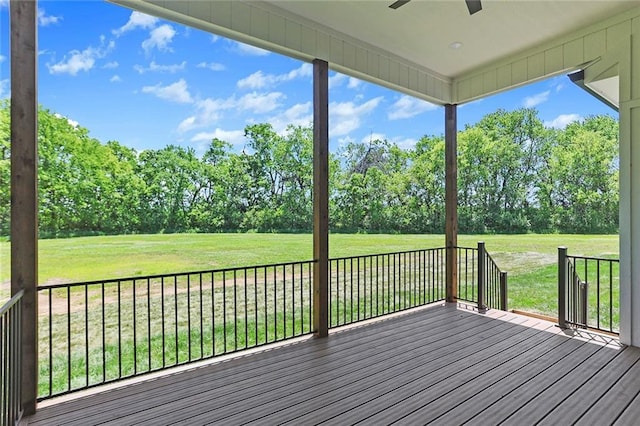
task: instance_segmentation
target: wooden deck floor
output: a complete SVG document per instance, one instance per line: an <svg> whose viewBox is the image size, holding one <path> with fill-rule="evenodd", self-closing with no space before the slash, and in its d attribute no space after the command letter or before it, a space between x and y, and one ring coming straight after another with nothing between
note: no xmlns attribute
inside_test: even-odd
<svg viewBox="0 0 640 426"><path fill-rule="evenodd" d="M579 338L567 336L551 323L499 311L492 311L484 315L450 305L442 305L333 333L326 339L307 339L303 341L125 386L117 389L43 407L27 421L29 425L83 425L98 424L137 425L186 424L324 424L343 425L359 423L370 424L501 424L525 425L538 423L551 425L580 424L638 424L640 416L640 349L621 347L615 340L586 334Z"/></svg>

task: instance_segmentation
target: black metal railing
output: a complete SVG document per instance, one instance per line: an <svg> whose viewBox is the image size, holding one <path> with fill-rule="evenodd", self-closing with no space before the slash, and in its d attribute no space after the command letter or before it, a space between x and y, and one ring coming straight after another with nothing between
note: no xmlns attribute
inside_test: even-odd
<svg viewBox="0 0 640 426"><path fill-rule="evenodd" d="M568 255L566 247L559 247L558 252L558 320L561 327L587 328L619 334L619 259L613 259Z"/></svg>
<svg viewBox="0 0 640 426"><path fill-rule="evenodd" d="M38 287L39 319L39 400L128 378L199 360L206 359L307 334L313 332L313 261L299 262L65 284ZM446 248L420 250L329 259L328 325L332 328L444 300L446 296ZM503 276L480 244L478 249L458 248L458 288L461 299L476 302L482 307L506 308L506 303L499 306L497 300L507 292L505 287L496 286L494 276Z"/></svg>
<svg viewBox="0 0 640 426"><path fill-rule="evenodd" d="M507 280L507 272L501 271L492 257L486 250L485 242L479 242L477 247L457 247L457 258L458 268L457 272L458 282L458 299L467 302L476 303L480 310L489 309L497 309L506 311L508 307Z"/></svg>
<svg viewBox="0 0 640 426"><path fill-rule="evenodd" d="M336 327L424 305L445 299L445 248L430 249L370 255L337 258L329 260L329 327Z"/></svg>
<svg viewBox="0 0 640 426"><path fill-rule="evenodd" d="M311 297L313 261L297 262L164 275L160 275L38 287L39 297L39 400L198 360L205 359L310 333L312 329Z"/></svg>
<svg viewBox="0 0 640 426"><path fill-rule="evenodd" d="M18 424L22 415L21 388L21 364L22 354L21 350L22 318L22 301L23 291L20 291L0 308L0 425L7 425Z"/></svg>

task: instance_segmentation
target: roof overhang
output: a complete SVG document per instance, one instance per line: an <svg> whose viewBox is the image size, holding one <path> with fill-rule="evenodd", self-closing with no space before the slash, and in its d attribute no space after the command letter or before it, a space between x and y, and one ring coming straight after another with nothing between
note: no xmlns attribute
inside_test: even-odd
<svg viewBox="0 0 640 426"><path fill-rule="evenodd" d="M412 0L396 10L387 7L394 1L383 0L361 1L339 0L244 1L194 0L172 1L110 0L117 4L307 61L317 58L327 61L334 70L400 91L437 104L462 103L545 78L578 70L604 56L621 41L630 37L632 19L640 16L639 2L625 0L592 1L546 0L524 1L483 0L481 12L470 15L463 0L432 1ZM608 84L605 88L592 85L596 91L606 91L613 82L602 82Z"/></svg>
<svg viewBox="0 0 640 426"><path fill-rule="evenodd" d="M585 70L580 70L570 74L568 76L572 82L592 95L613 109L617 112L619 107L619 78L617 75L588 83L585 82Z"/></svg>

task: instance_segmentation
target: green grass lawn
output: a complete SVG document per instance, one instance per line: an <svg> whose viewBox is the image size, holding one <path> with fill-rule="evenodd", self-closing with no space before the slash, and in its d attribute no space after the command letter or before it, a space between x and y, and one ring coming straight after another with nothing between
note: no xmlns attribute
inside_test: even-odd
<svg viewBox="0 0 640 426"><path fill-rule="evenodd" d="M165 234L161 235L132 235L43 240L39 241L39 270L40 284L60 283L189 271L305 260L312 260L312 236L308 234ZM473 247L482 240L500 268L509 272L509 306L513 308L551 315L555 315L557 295L555 279L557 247L563 245L569 248L569 254L618 257L618 235L523 235L459 235L459 245ZM330 238L330 257L338 257L444 246L444 235L402 235L332 234ZM9 242L0 242L0 296L7 297L9 286Z"/></svg>
<svg viewBox="0 0 640 426"><path fill-rule="evenodd" d="M164 234L160 235L132 235L43 240L39 241L39 283L68 282L211 269L218 268L304 260L312 259L312 237L308 234ZM538 267L555 263L558 245L568 246L570 254L601 256L618 256L618 235L524 235L459 235L459 245L474 247L478 241L485 241L487 249L496 260L501 268L515 274L532 272ZM336 257L438 247L444 246L444 235L399 235L335 234L330 236L330 257ZM9 242L0 242L0 281L6 285L10 275Z"/></svg>

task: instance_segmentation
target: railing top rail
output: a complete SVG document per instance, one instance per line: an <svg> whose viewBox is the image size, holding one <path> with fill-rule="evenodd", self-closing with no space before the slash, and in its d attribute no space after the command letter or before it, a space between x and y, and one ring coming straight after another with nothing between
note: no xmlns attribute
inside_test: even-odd
<svg viewBox="0 0 640 426"><path fill-rule="evenodd" d="M491 255L487 250L485 253L487 257L493 265L494 264L497 268L497 264Z"/></svg>
<svg viewBox="0 0 640 426"><path fill-rule="evenodd" d="M3 305L0 309L0 315L2 315L6 312L18 302L22 297L24 293L24 290L21 290L17 293Z"/></svg>
<svg viewBox="0 0 640 426"><path fill-rule="evenodd" d="M477 247L458 246L456 246L454 247L458 249L473 250L477 250Z"/></svg>
<svg viewBox="0 0 640 426"><path fill-rule="evenodd" d="M404 254L420 252L427 251L431 251L444 250L446 247L437 247L435 248L431 248L410 250L391 252L379 253L365 254L350 256L340 257L334 258L330 258L329 261L338 261L354 259L366 257L372 257L385 256L399 254Z"/></svg>
<svg viewBox="0 0 640 426"><path fill-rule="evenodd" d="M619 259L615 258L609 258L597 257L587 256L571 255L567 255L567 258L584 260L603 261L607 261L619 263Z"/></svg>
<svg viewBox="0 0 640 426"><path fill-rule="evenodd" d="M154 279L192 275L222 273L250 269L260 269L312 263L316 263L317 259L310 260L256 265L237 267L233 267L205 270L173 273L138 276L114 278L99 280L77 282L46 285L39 285L36 290L42 290L80 286L108 283L114 283L126 281Z"/></svg>

